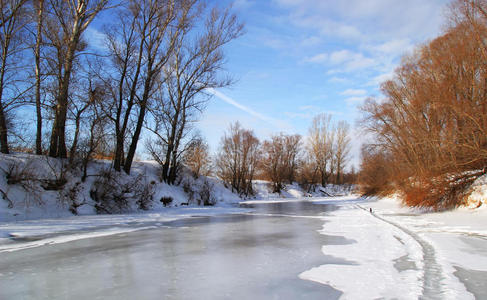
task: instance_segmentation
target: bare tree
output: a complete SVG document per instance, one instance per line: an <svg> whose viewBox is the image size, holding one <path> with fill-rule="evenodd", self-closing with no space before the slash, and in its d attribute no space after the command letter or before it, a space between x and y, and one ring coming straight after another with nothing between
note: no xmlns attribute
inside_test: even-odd
<svg viewBox="0 0 487 300"><path fill-rule="evenodd" d="M273 192L280 193L283 187L283 183L285 175L284 138L282 134L274 136L269 140L264 141L262 145L262 150L261 167L265 176L272 181L273 185Z"/></svg>
<svg viewBox="0 0 487 300"><path fill-rule="evenodd" d="M394 176L393 171L392 155L389 153L382 147L378 145L363 145L361 151L361 159L360 172L358 181L361 186L363 195L386 195L394 191L393 181Z"/></svg>
<svg viewBox="0 0 487 300"><path fill-rule="evenodd" d="M447 208L461 204L466 188L473 180L487 171L487 89L485 55L485 42L487 38L487 23L483 11L487 2L482 0L468 1L455 1L454 12L457 18L444 34L418 49L415 53L404 58L393 79L382 84L382 90L387 99L380 102L371 99L362 107L365 114L363 122L367 129L375 134L382 152L387 153L393 168L390 178L405 195L405 203L412 206L426 206L438 209Z"/></svg>
<svg viewBox="0 0 487 300"><path fill-rule="evenodd" d="M334 132L331 127L331 115L323 114L318 115L313 119L312 124L309 130L308 151L317 167L321 178L322 187L327 185L330 174L330 169L332 164L334 140Z"/></svg>
<svg viewBox="0 0 487 300"><path fill-rule="evenodd" d="M308 193L315 191L316 186L319 181L320 183L320 178L317 166L313 158L307 150L305 152L298 164L297 173L297 180L304 190L305 189Z"/></svg>
<svg viewBox="0 0 487 300"><path fill-rule="evenodd" d="M184 154L183 159L185 165L190 169L196 179L201 175L209 175L211 171L210 168L211 161L210 156L208 144L201 137L197 137L192 140Z"/></svg>
<svg viewBox="0 0 487 300"><path fill-rule="evenodd" d="M300 151L299 145L301 137L298 135L288 135L281 133L281 134L272 136L270 140L264 141L262 145L262 154L261 167L265 177L273 182L274 192L280 193L285 181L292 183L294 181L297 167L297 157Z"/></svg>
<svg viewBox="0 0 487 300"><path fill-rule="evenodd" d="M229 9L222 11L215 8L210 11L205 23L204 32L196 36L192 30L184 30L178 38L169 62L164 71L164 94L154 103L155 107L152 111L154 123L149 129L162 139L165 146L162 176L163 180L171 184L175 182L178 160L178 155L184 147L183 143L184 137L191 131L191 125L202 111L209 97L204 91L227 86L232 83L231 79L218 77L225 61L222 49L224 45L241 35L242 25L237 21L236 16L230 13ZM193 29L199 19L195 19L188 29ZM204 10L200 10L199 14L204 14Z"/></svg>
<svg viewBox="0 0 487 300"><path fill-rule="evenodd" d="M260 156L259 141L255 136L252 131L241 128L241 126L238 122L230 126L229 131L222 138L220 151L216 157L217 174L222 180L232 187L232 190L247 196L253 194L252 183Z"/></svg>
<svg viewBox="0 0 487 300"><path fill-rule="evenodd" d="M42 33L43 22L44 8L44 0L35 0L34 3L36 14L36 40L34 48L35 70L35 95L36 117L36 148L35 150L38 155L42 154L42 118L41 95L41 55Z"/></svg>
<svg viewBox="0 0 487 300"><path fill-rule="evenodd" d="M284 140L284 153L285 169L284 168L285 175L285 179L290 183L294 183L299 163L299 157L302 151L301 141L302 137L297 134L293 135L285 135Z"/></svg>
<svg viewBox="0 0 487 300"><path fill-rule="evenodd" d="M136 1L142 15L146 14L145 24L141 27L145 29L142 40L145 47L142 47L143 52L139 54L144 56L146 60L145 71L142 77L142 85L141 94L135 93L137 99L139 112L138 113L136 125L134 131L124 164L124 171L129 174L143 125L145 120L145 116L151 96L154 92L154 86L166 80L162 74L163 68L167 63L176 41L176 37L186 28L189 15L194 4L194 0L180 1L181 7L174 6L178 3L173 1L165 2L142 2ZM170 26L176 20L175 27ZM164 43L168 40L170 42Z"/></svg>
<svg viewBox="0 0 487 300"><path fill-rule="evenodd" d="M1 53L0 62L0 151L3 153L9 153L7 116L8 110L17 103L23 92L19 91L16 84L18 73L19 67L18 56L23 51L22 42L22 31L28 22L25 12L25 6L26 0L0 1L0 49Z"/></svg>
<svg viewBox="0 0 487 300"><path fill-rule="evenodd" d="M177 38L186 28L191 17L196 0L174 1L139 1L131 0L119 12L120 22L107 30L108 42L115 71L109 75L108 83L111 87L112 103L111 110L108 114L114 123L116 141L114 159L114 169L120 171L123 164L124 172L129 173L144 122L150 99L156 94L165 80L163 69L169 58ZM131 118L135 118L131 140L127 141ZM130 145L126 157L124 147L129 141ZM134 117L134 109L138 109L137 114Z"/></svg>
<svg viewBox="0 0 487 300"><path fill-rule="evenodd" d="M335 137L334 158L336 177L336 184L341 184L342 182L343 169L348 161L350 152L350 138L349 134L350 128L349 124L345 121L339 121L335 129Z"/></svg>
<svg viewBox="0 0 487 300"><path fill-rule="evenodd" d="M83 119L86 112L97 113L94 111L90 111L90 107L96 104L96 102L100 103L103 98L104 91L102 85L95 82L94 81L90 74L87 75L90 76L85 80L86 82L85 84L79 83L78 84L82 91L76 98L79 98L78 101L72 101L72 105L70 105L69 114L73 120L75 126L72 144L70 148L69 162L73 163L77 153L78 149L78 145L80 138L80 132L82 124ZM96 123L96 121L92 122L90 123Z"/></svg>
<svg viewBox="0 0 487 300"><path fill-rule="evenodd" d="M109 0L77 0L73 1L55 0L49 0L48 28L49 32L47 36L51 45L55 48L56 57L51 58L57 67L57 86L58 90L56 94L55 105L55 112L50 143L49 156L63 158L67 157L66 141L66 122L69 103L69 88L73 69L73 65L79 53L84 47L81 37L83 33L100 11L106 8Z"/></svg>

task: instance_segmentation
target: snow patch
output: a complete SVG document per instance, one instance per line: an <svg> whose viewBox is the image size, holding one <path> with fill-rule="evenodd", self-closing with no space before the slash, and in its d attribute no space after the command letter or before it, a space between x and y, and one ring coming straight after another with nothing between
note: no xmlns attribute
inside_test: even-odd
<svg viewBox="0 0 487 300"><path fill-rule="evenodd" d="M343 299L368 299L385 298L410 299L417 298L422 294L421 282L422 254L421 247L409 236L393 226L386 226L381 222L362 210L352 205L348 205L337 211L332 213L326 218L327 222L319 232L326 235L338 235L354 241L352 244L340 245L326 245L322 247L322 252L326 255L341 258L348 263L338 264L326 264L304 272L298 276L302 279L309 280L329 285L343 292ZM395 266L395 261L406 258L414 267L399 270Z"/></svg>

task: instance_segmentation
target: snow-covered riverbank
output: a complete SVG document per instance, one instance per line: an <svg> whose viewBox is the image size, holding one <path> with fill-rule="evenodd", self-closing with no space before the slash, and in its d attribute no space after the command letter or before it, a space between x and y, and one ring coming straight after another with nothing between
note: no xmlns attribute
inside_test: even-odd
<svg viewBox="0 0 487 300"><path fill-rule="evenodd" d="M330 285L344 292L344 299L368 299L383 298L416 299L420 297L444 299L462 299L481 298L486 296L487 268L487 208L473 209L462 208L451 212L435 213L422 213L408 208L400 207L398 198L388 198L380 200L372 199L357 203L357 199L351 197L340 205L341 209L331 213L319 233L326 235L335 235L344 236L350 242L345 244L323 246L322 251L324 255L336 257L341 263L318 266L300 274L300 278Z"/></svg>

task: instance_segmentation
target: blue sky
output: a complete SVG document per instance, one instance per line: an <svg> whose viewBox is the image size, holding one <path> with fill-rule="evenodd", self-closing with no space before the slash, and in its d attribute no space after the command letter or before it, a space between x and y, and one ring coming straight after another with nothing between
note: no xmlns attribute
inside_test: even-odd
<svg viewBox="0 0 487 300"><path fill-rule="evenodd" d="M359 114L357 108L368 96L380 97L380 82L390 77L404 53L413 51L414 47L440 34L446 23L448 1L443 0L265 0L236 0L233 8L245 25L245 35L226 46L227 70L237 81L232 87L216 91L197 127L207 139L213 151L217 150L221 137L231 122L238 120L244 127L253 129L259 138L264 139L277 132L306 134L313 116L322 112L332 113L335 120L346 120L354 126ZM359 144L365 140L358 130L353 130L353 163L357 165ZM212 0L216 3L225 5L233 2Z"/></svg>

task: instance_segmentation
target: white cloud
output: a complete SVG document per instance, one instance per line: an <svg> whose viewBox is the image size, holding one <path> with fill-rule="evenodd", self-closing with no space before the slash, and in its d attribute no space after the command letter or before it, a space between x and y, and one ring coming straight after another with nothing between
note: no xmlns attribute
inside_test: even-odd
<svg viewBox="0 0 487 300"><path fill-rule="evenodd" d="M394 72L391 70L390 72L379 74L381 75L376 76L370 81L368 83L369 86L381 86L379 85L386 81L389 80L393 79L394 75Z"/></svg>
<svg viewBox="0 0 487 300"><path fill-rule="evenodd" d="M329 59L329 55L326 53L321 53L319 54L318 54L308 58L305 58L304 62L317 63L324 63L328 61Z"/></svg>
<svg viewBox="0 0 487 300"><path fill-rule="evenodd" d="M409 39L405 38L407 39L396 39L390 40L376 46L372 47L372 50L376 50L386 54L394 54L399 55L405 52L410 50L414 47Z"/></svg>
<svg viewBox="0 0 487 300"><path fill-rule="evenodd" d="M350 97L345 99L345 102L348 104L359 104L366 100L368 98L364 96L353 96L355 97Z"/></svg>
<svg viewBox="0 0 487 300"><path fill-rule="evenodd" d="M411 51L415 44L421 43L428 39L438 35L444 22L444 12L449 0L404 0L328 0L324 1L308 0L272 0L281 7L289 11L287 18L291 24L314 35L318 34L322 41L330 40L343 49L332 51L325 48L318 49L318 54L308 56L300 61L310 63L319 63L331 68L325 73L329 75L361 71L366 71L373 76L378 73L391 73L398 63L400 56ZM336 78L329 82L335 82Z"/></svg>
<svg viewBox="0 0 487 300"><path fill-rule="evenodd" d="M349 79L343 77L339 77L335 76L331 78L327 81L330 83L337 84L344 84L349 82Z"/></svg>
<svg viewBox="0 0 487 300"><path fill-rule="evenodd" d="M444 9L450 1L446 0L410 0L406 1L400 0L328 0L324 1L308 0L273 0L281 6L292 10L288 17L295 24L302 27L318 29L323 34L354 40L370 39L375 40L379 39L385 41L400 38L414 37L420 40L431 37L439 31L444 14Z"/></svg>
<svg viewBox="0 0 487 300"><path fill-rule="evenodd" d="M339 50L341 51L336 51L330 54L330 62L334 64L340 64L345 62L346 61L351 59L352 57L357 55L348 50Z"/></svg>
<svg viewBox="0 0 487 300"><path fill-rule="evenodd" d="M354 52L350 50L345 49L343 50L335 51L331 53L321 53L304 59L304 62L324 64L335 67L327 73L331 74L343 72L349 72L363 69L376 66L380 63L373 58L367 57L363 54L359 52Z"/></svg>
<svg viewBox="0 0 487 300"><path fill-rule="evenodd" d="M253 5L253 3L251 1L247 0L237 0L233 2L233 6L238 9L246 9Z"/></svg>
<svg viewBox="0 0 487 300"><path fill-rule="evenodd" d="M367 91L363 89L347 89L341 93L341 95L348 96L363 96L368 93L367 92Z"/></svg>
<svg viewBox="0 0 487 300"><path fill-rule="evenodd" d="M301 41L301 46L306 47L310 47L315 46L322 42L322 39L318 36L311 36L306 38Z"/></svg>

